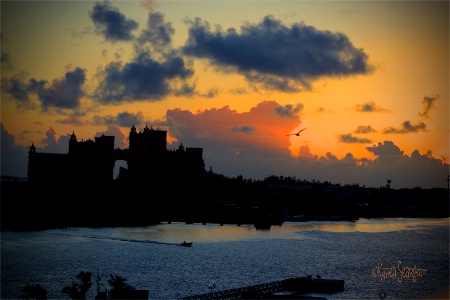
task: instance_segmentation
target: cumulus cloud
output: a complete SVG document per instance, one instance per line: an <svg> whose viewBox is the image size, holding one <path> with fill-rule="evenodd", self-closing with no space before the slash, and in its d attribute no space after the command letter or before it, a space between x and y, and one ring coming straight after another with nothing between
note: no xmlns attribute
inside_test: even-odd
<svg viewBox="0 0 450 300"><path fill-rule="evenodd" d="M223 31L218 25L213 32L209 23L199 18L185 20L189 27L189 38L183 50L186 55L209 60L212 64L226 72L235 71L244 75L248 81L261 84L268 88L289 92L299 91L299 85L308 88L310 81L326 76L344 76L371 73L374 68L368 62L368 56L363 50L356 48L344 34L327 31L322 31L302 23L295 23L290 26L285 25L279 20L268 14L259 24L246 24L240 27L240 32L233 27Z"/></svg>
<svg viewBox="0 0 450 300"><path fill-rule="evenodd" d="M327 31L322 31L302 23L296 23L288 27L269 14L259 24L246 24L240 27L240 32L233 28L223 31L218 25L214 32L209 23L198 18L185 20L189 27L189 38L183 49L184 53L195 57L207 59L217 67L227 72L236 71L244 75L251 82L256 82L272 89L291 92L300 90L298 86L309 87L309 81L325 76L343 76L369 73L374 69L368 62L368 55L361 49L357 49L344 34Z"/></svg>
<svg viewBox="0 0 450 300"><path fill-rule="evenodd" d="M426 124L422 122L418 122L418 123L414 125L409 121L404 121L399 128L389 127L382 130L383 134L402 134L414 132L425 131L426 129Z"/></svg>
<svg viewBox="0 0 450 300"><path fill-rule="evenodd" d="M408 187L421 187L425 188L438 187L445 187L449 168L449 165L439 158L432 157L430 150L425 154L420 154L418 150L414 150L410 156L406 154L396 145L390 141L385 141L384 144L379 143L366 149L377 155L377 158L370 162L368 166L372 174L372 178L383 178L391 180L394 185Z"/></svg>
<svg viewBox="0 0 450 300"><path fill-rule="evenodd" d="M138 27L138 23L131 19L127 19L117 8L112 6L107 0L102 2L96 2L96 3L93 9L90 13L90 16L96 27L97 32L105 37L106 40L115 42L116 41L127 41L133 39L132 31Z"/></svg>
<svg viewBox="0 0 450 300"><path fill-rule="evenodd" d="M308 145L301 145L299 149L299 154L298 158L302 158L311 159L318 157L314 155L313 155Z"/></svg>
<svg viewBox="0 0 450 300"><path fill-rule="evenodd" d="M27 163L28 151L29 149L16 144L14 136L7 131L2 122L0 122L0 131L1 141L0 145L1 149L1 156L0 161L1 165L0 170L0 174L7 176L25 177L27 170Z"/></svg>
<svg viewBox="0 0 450 300"><path fill-rule="evenodd" d="M72 134L61 135L58 139L57 134L55 129L51 127L50 126L46 133L46 136L40 143L44 145L41 147L37 147L36 151L38 152L51 153L62 153L67 154L69 149L69 142L71 135Z"/></svg>
<svg viewBox="0 0 450 300"><path fill-rule="evenodd" d="M165 61L159 62L155 60L146 52L141 52L131 62L125 63L118 61L110 62L104 69L99 71L97 75L100 79L100 83L97 87L93 96L102 104L118 104L125 101L130 102L142 100L155 101L161 100L166 96L170 94L179 95L179 94L192 95L192 88L189 87L187 80L193 76L194 71L187 66L182 58L173 53L167 56ZM179 80L181 83L181 87L177 88L174 84Z"/></svg>
<svg viewBox="0 0 450 300"><path fill-rule="evenodd" d="M350 152L343 159L338 159L329 153L324 156L308 155L308 146L302 146L300 151L303 155L298 157L295 166L296 170L292 171L293 168L286 167L285 175L289 173L300 178L320 180L343 184L357 184L362 186L375 187L380 187L385 185L388 178L392 182L391 187L398 188L409 188L420 187L424 188L441 187L446 187L446 182L449 165L439 158L433 157L430 151L425 154L420 154L418 150L414 150L411 155L407 155L396 145L391 141L385 141L365 148L370 152L374 153L377 157L373 160L366 158L356 159Z"/></svg>
<svg viewBox="0 0 450 300"><path fill-rule="evenodd" d="M37 94L38 90L43 89L47 82L43 80L39 81L33 78L28 80L26 78L27 75L24 73L20 73L10 78L2 78L2 91L12 99L15 103L19 109L32 110L36 108L36 104L31 100L30 95L34 93Z"/></svg>
<svg viewBox="0 0 450 300"><path fill-rule="evenodd" d="M44 80L37 80L33 78L28 80L24 79L26 75L22 73L15 76L9 79L2 79L2 88L5 93L9 94L19 107L30 109L36 109L35 103L30 98L30 94L37 94L39 100L43 111L46 111L51 108L62 109L77 109L80 105L80 101L84 94L83 86L86 80L86 70L78 67L71 71L66 72L63 78L54 79L48 87L48 82Z"/></svg>
<svg viewBox="0 0 450 300"><path fill-rule="evenodd" d="M42 87L38 89L38 96L41 102L42 108L44 111L51 107L67 109L79 108L81 98L84 94L83 85L86 80L86 70L78 67L73 71L68 71L63 78L54 80L48 89Z"/></svg>
<svg viewBox="0 0 450 300"><path fill-rule="evenodd" d="M137 40L139 44L148 44L155 50L161 52L165 52L165 50L170 49L172 41L172 37L175 32L175 30L170 22L165 22L163 13L157 12L153 13L149 13L146 29L142 30L138 39Z"/></svg>
<svg viewBox="0 0 450 300"><path fill-rule="evenodd" d="M96 101L102 104L119 104L123 102L146 101L160 101L169 95L190 97L198 94L195 90L195 83L190 81L194 74L191 61L182 56L178 50L172 48L172 40L175 30L170 22L166 22L162 13L152 11L153 1L141 3L149 9L148 18L146 26L135 39L130 32L136 28L134 21L129 20L116 8L105 2L101 3L97 2L91 15L94 22L102 29L102 33L110 40L123 40L132 41L134 48L134 53L131 61L121 61L120 57L116 55L116 60L109 63L103 68L99 68L96 74L98 83L92 96ZM216 96L214 90L203 96L210 97Z"/></svg>
<svg viewBox="0 0 450 300"><path fill-rule="evenodd" d="M171 135L176 137L169 147L176 146L181 142L187 147L203 147L203 155L207 169L212 168L214 172L231 177L242 175L246 178L263 179L272 175L292 176L300 179L323 181L343 184L357 184L370 187L380 187L385 185L387 179L392 180L391 188L413 188L418 186L423 188L446 187L449 165L439 158L434 158L430 150L423 155L416 149L409 156L391 141L385 141L366 147L367 151L376 155L375 159L362 158L357 159L350 153L340 160L330 150L323 156L314 155L307 144L300 146L298 157L294 157L287 151L288 137L277 140L275 136L296 124L294 120L282 118L274 112L275 102L261 103L249 113L238 113L226 107L199 112L195 114L179 109L168 111L166 124ZM1 169L2 175L26 177L27 156L28 148L17 145L12 135L8 133L0 122L2 139L1 148ZM57 139L56 131L50 127L42 141L35 141L45 146L37 149L38 152L57 153L67 153L70 134L62 135ZM128 133L115 125L109 125L104 132L97 132L95 136L108 135L115 135L115 147L126 148ZM263 147L263 143L269 141L271 145L269 148ZM266 116L265 122L258 119L261 114ZM204 122L212 119L216 122ZM251 125L233 125L240 123ZM243 134L243 132L252 132L252 134ZM279 123L273 124L274 119Z"/></svg>
<svg viewBox="0 0 450 300"><path fill-rule="evenodd" d="M118 148L123 149L128 148L128 133L125 133L119 126L113 125L108 125L106 130L101 132L97 132L94 137L99 137L103 135L106 136L113 136L115 137L114 142L114 148L116 149Z"/></svg>
<svg viewBox="0 0 450 300"><path fill-rule="evenodd" d="M222 108L200 111L195 114L185 110L177 109L167 111L167 119L171 121L167 128L178 140L182 140L184 145L189 146L189 145L201 147L205 149L209 149L207 153L217 157L223 157L224 161L216 160L222 166L226 166L229 162L229 158L239 155L243 160L245 156L249 158L256 155L263 156L289 155L288 147L290 144L289 139L285 137L285 133L290 131L298 125L299 119L284 118L275 110L281 106L274 101L265 101L252 108L249 112L238 113L227 106ZM270 140L270 144L266 142ZM248 134L241 134L244 132Z"/></svg>
<svg viewBox="0 0 450 300"><path fill-rule="evenodd" d="M176 137L176 144L181 140L186 147L203 147L205 163L208 170L210 165L213 171L231 177L241 175L247 178L260 179L273 175L294 176L302 179L327 181L344 184L358 184L373 187L385 186L387 178L393 181L391 187L408 187L412 188L418 186L426 188L441 186L446 186L446 178L448 171L448 164L441 160L430 155L426 156L414 154L409 156L391 141L386 141L369 146L364 146L368 153L375 153L376 159L356 158L349 152L342 160L335 156L330 149L324 156L315 155L308 145L300 145L299 150L299 155L294 157L284 149L290 146L284 134L286 130L290 131L298 125L301 120L297 119L283 118L278 114L272 112L281 106L277 102L266 101L258 105L247 113L239 113L227 107L202 111L195 114L180 109L167 111L167 118L171 120L171 125L167 127L171 134ZM251 134L243 134L237 130L247 128L251 129ZM357 141L367 144L369 142L357 138ZM283 137L278 139L279 132Z"/></svg>
<svg viewBox="0 0 450 300"><path fill-rule="evenodd" d="M373 153L377 156L381 158L395 156L399 156L403 155L403 151L401 151L399 147L395 145L392 141L386 141L383 143L380 142L375 145L372 145L365 148L369 151Z"/></svg>

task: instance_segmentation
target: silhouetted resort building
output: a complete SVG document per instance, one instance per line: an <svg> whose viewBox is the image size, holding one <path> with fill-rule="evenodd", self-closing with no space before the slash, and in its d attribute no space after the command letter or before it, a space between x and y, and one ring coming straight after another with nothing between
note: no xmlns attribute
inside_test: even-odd
<svg viewBox="0 0 450 300"><path fill-rule="evenodd" d="M63 182L73 183L86 182L98 183L103 182L112 182L114 167L117 160L127 161L128 167L127 171L122 168L119 176L119 180L135 183L146 183L161 184L180 181L193 183L201 180L205 172L202 148L185 148L182 144L175 150L166 149L167 139L167 131L145 127L143 131L138 132L133 124L129 136L129 145L127 149L114 148L114 136L105 136L95 137L95 141L90 139L86 141L78 141L74 132L73 132L69 141L69 150L68 154L44 153L37 152L34 144L30 146L28 164L28 181L40 183Z"/></svg>

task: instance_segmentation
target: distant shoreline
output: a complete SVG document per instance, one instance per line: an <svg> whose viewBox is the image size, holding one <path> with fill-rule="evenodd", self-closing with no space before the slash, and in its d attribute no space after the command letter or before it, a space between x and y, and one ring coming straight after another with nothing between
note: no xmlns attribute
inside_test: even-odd
<svg viewBox="0 0 450 300"><path fill-rule="evenodd" d="M405 189L397 190L386 187L377 189L354 186L342 186L325 183L318 183L253 182L240 179L210 178L203 183L196 186L170 183L166 186L144 186L123 182L112 182L108 184L99 184L93 183L77 185L70 184L64 185L34 185L27 182L7 181L0 182L1 196L1 231L39 230L72 227L130 227L154 225L163 222L209 223L226 224L252 224L257 228L269 228L273 225L280 225L286 221L349 221L361 218L449 218L449 191L443 188L429 189Z"/></svg>

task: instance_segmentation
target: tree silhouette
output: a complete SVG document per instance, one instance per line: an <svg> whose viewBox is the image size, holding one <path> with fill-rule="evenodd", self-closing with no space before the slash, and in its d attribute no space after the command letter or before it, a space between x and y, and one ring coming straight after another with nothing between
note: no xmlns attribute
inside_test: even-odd
<svg viewBox="0 0 450 300"><path fill-rule="evenodd" d="M110 278L107 280L112 289L109 293L107 290L101 291L99 287L101 283L101 279L99 275L97 277L97 294L94 299L144 299L148 298L148 291L144 290L136 290L134 287L127 283L127 279L119 275L110 274ZM91 280L92 275L91 272L86 272L82 271L75 276L81 283L72 282L72 285L63 287L61 292L68 295L72 299L86 299L86 294L92 285ZM23 288L23 293L17 299L36 300L40 299L47 300L47 291L42 288L40 284L26 284Z"/></svg>
<svg viewBox="0 0 450 300"><path fill-rule="evenodd" d="M127 279L119 275L110 274L110 278L107 280L112 289L119 290L134 290L135 288L127 283Z"/></svg>
<svg viewBox="0 0 450 300"><path fill-rule="evenodd" d="M108 292L107 290L101 291L100 286L103 286L102 282L101 284L101 279L100 275L97 275L97 280L96 278L97 286L97 295L95 297L96 300L103 299L108 299Z"/></svg>
<svg viewBox="0 0 450 300"><path fill-rule="evenodd" d="M42 288L40 284L29 284L27 283L23 288L23 294L18 298L21 299L30 299L28 300L35 299L47 299L47 294L46 290Z"/></svg>
<svg viewBox="0 0 450 300"><path fill-rule="evenodd" d="M86 299L86 294L87 292L90 288L92 284L91 281L91 272L87 272L81 271L76 277L82 283L77 283L73 282L71 286L66 286L62 289L62 293L66 294L73 299Z"/></svg>

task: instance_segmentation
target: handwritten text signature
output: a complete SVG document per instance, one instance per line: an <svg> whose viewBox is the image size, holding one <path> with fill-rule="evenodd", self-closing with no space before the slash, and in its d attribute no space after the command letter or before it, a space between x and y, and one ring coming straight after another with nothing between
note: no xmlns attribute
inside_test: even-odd
<svg viewBox="0 0 450 300"><path fill-rule="evenodd" d="M417 268L415 265L414 267L402 266L402 261L399 260L397 266L385 267L379 262L376 266L372 268L372 275L377 278L381 281L385 281L389 279L397 279L400 283L404 280L411 280L416 283L417 278L420 277L422 278L427 273L427 269Z"/></svg>

